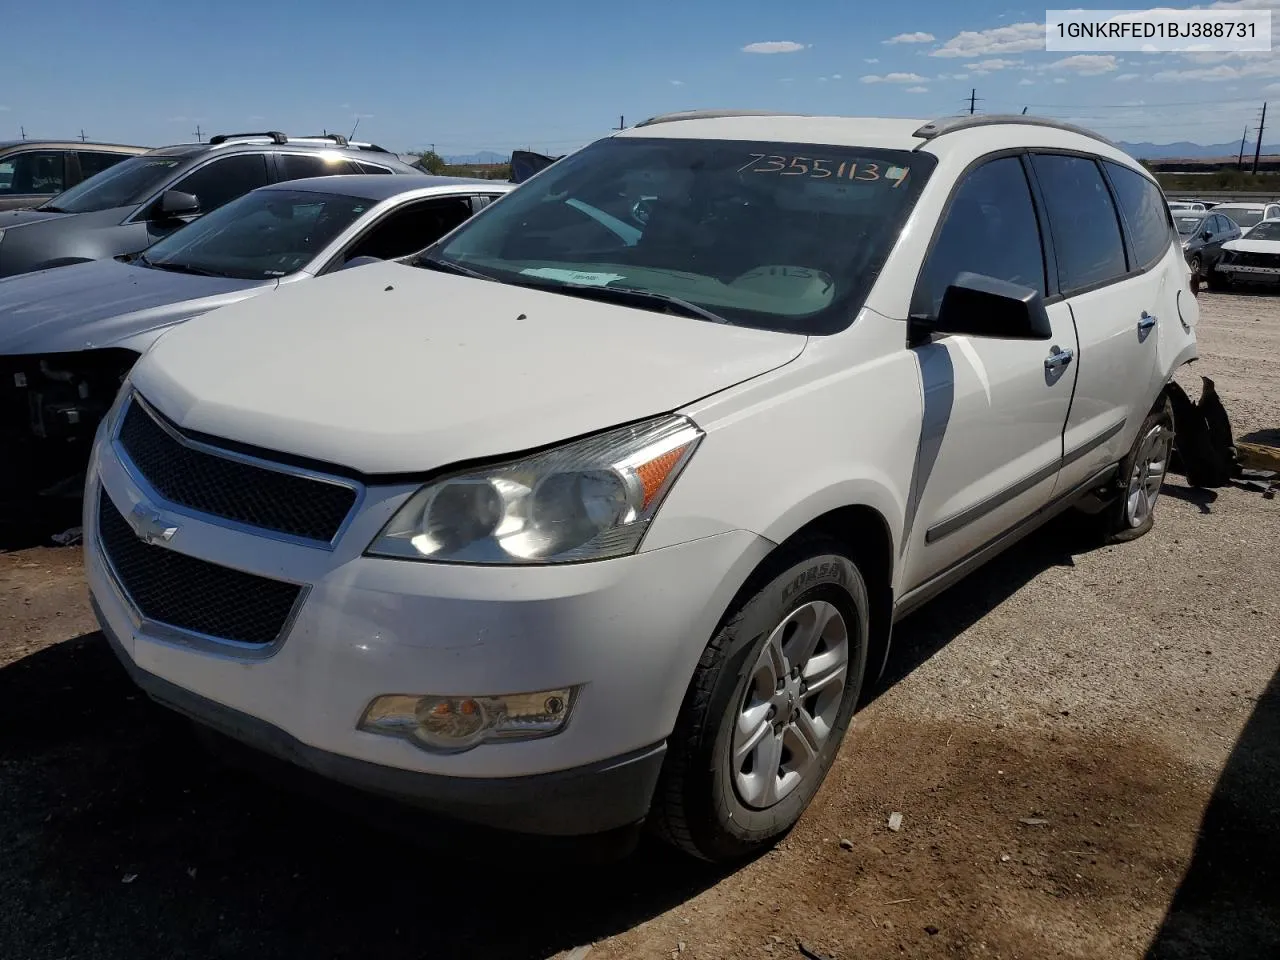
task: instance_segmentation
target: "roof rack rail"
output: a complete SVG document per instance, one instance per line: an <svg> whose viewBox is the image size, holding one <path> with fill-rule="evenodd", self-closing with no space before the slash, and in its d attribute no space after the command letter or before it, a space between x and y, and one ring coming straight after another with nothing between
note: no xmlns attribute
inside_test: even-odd
<svg viewBox="0 0 1280 960"><path fill-rule="evenodd" d="M308 135L301 137L296 137L293 139L316 140L330 140L339 146L348 146L348 138L340 134L334 133L326 133L319 135Z"/></svg>
<svg viewBox="0 0 1280 960"><path fill-rule="evenodd" d="M209 145L219 145L234 139L243 139L268 137L276 144L284 144L289 140L284 133L277 131L265 131L261 132L251 132L213 135L209 140Z"/></svg>
<svg viewBox="0 0 1280 960"><path fill-rule="evenodd" d="M926 123L914 131L914 136L922 138L928 141L944 135L962 130L991 125L1014 124L1048 127L1082 135L1114 147L1118 146L1113 141L1092 130L1078 125L1055 119L1022 114L976 114L945 117Z"/></svg>
<svg viewBox="0 0 1280 960"><path fill-rule="evenodd" d="M806 116L806 114L761 110L720 110L710 109L681 111L659 115L636 123L634 127L642 127L662 123L683 120L708 119L757 116Z"/></svg>

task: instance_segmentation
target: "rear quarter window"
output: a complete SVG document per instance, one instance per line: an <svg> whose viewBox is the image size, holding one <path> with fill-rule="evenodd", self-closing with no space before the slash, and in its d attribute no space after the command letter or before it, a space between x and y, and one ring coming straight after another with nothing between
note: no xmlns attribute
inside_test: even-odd
<svg viewBox="0 0 1280 960"><path fill-rule="evenodd" d="M1117 211L1098 165L1092 158L1071 155L1035 154L1031 159L1044 196L1057 259L1059 280L1063 292L1069 294L1124 277L1127 271L1125 254Z"/></svg>
<svg viewBox="0 0 1280 960"><path fill-rule="evenodd" d="M1122 215L1128 227L1133 249L1133 268L1146 269L1159 260L1168 250L1172 240L1172 234L1169 216L1160 188L1145 177L1128 168L1110 161L1103 161L1111 180Z"/></svg>

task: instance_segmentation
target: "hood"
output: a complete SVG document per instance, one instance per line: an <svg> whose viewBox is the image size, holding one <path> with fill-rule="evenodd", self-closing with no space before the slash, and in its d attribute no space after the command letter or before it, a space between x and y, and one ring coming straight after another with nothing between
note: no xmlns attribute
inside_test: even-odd
<svg viewBox="0 0 1280 960"><path fill-rule="evenodd" d="M1258 253L1280 255L1280 241L1272 240L1252 240L1247 237L1230 241L1223 244L1223 249L1228 251Z"/></svg>
<svg viewBox="0 0 1280 960"><path fill-rule="evenodd" d="M194 431L375 474L419 472L470 459L511 454L669 411L790 362L803 351L806 336L753 330L387 263L345 271L226 309L168 332L133 369L133 385L180 426Z"/></svg>
<svg viewBox="0 0 1280 960"><path fill-rule="evenodd" d="M56 219L74 215L32 209L21 209L17 210L0 211L0 231L10 228L52 219Z"/></svg>
<svg viewBox="0 0 1280 960"><path fill-rule="evenodd" d="M109 347L127 337L196 315L276 286L278 281L250 281L202 277L127 265L110 258L24 274L0 280L0 354L49 353Z"/></svg>

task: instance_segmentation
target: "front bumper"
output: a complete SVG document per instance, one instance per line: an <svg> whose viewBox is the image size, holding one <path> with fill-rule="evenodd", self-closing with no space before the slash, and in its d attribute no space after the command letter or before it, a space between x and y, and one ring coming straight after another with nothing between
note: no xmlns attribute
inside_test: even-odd
<svg viewBox="0 0 1280 960"><path fill-rule="evenodd" d="M1229 279L1245 283L1280 283L1280 263L1276 266L1259 266L1224 263L1220 263L1215 266L1216 271Z"/></svg>
<svg viewBox="0 0 1280 960"><path fill-rule="evenodd" d="M157 497L109 439L94 448L84 516L86 572L95 611L120 658L138 683L159 700L254 747L346 783L406 799L475 822L556 835L599 832L639 820L649 806L664 748L704 645L742 582L772 546L752 533L736 531L610 561L538 568L465 567L366 557L361 552L414 487L367 488L361 507L331 550L278 540L175 509ZM109 568L99 542L96 512L98 486L124 514L141 501L171 514L180 529L164 547L245 572L305 583L307 594L281 643L267 656L250 657L142 620ZM488 744L452 756L428 753L407 742L356 730L357 722L372 698L387 694L485 695L580 686L567 728L548 739Z"/></svg>

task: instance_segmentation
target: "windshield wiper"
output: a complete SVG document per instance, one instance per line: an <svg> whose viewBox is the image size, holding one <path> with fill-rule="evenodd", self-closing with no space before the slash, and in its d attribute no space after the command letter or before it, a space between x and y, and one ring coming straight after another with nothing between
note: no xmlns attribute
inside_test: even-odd
<svg viewBox="0 0 1280 960"><path fill-rule="evenodd" d="M662 308L661 312L677 314L723 324L731 324L729 320L705 308L675 296L629 287L601 286L586 284L532 282L520 280L511 282L518 285L592 299L614 302L646 309Z"/></svg>
<svg viewBox="0 0 1280 960"><path fill-rule="evenodd" d="M416 266L441 272L451 273L478 279L492 281L494 277L473 269L451 261L446 261L426 254L422 254L411 262Z"/></svg>
<svg viewBox="0 0 1280 960"><path fill-rule="evenodd" d="M139 256L135 262L149 268L165 271L182 273L207 277L228 278L227 274L185 264L153 261L144 254Z"/></svg>

